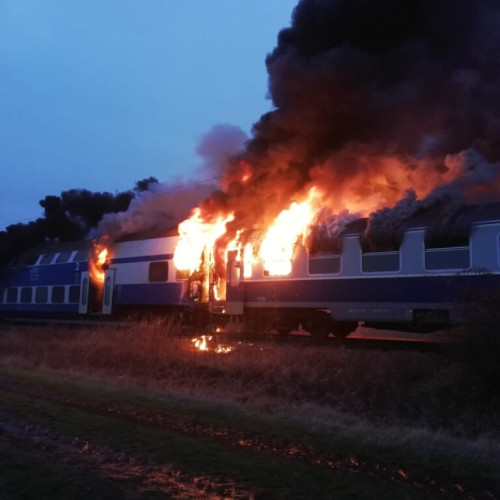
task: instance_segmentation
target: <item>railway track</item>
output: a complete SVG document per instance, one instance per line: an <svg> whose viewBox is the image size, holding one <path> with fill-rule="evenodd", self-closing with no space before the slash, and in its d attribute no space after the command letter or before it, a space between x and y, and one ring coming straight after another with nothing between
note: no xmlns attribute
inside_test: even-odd
<svg viewBox="0 0 500 500"><path fill-rule="evenodd" d="M206 333L205 338L210 338L208 344L235 347L239 344L272 345L287 345L300 347L309 346L323 346L327 348L370 349L430 352L446 352L456 349L459 345L457 336L446 332L440 332L428 335L420 335L402 332L379 331L361 327L347 338L337 338L332 335L322 338L315 337L306 332L292 332L288 334L258 333L242 333L238 332L226 333Z"/></svg>
<svg viewBox="0 0 500 500"><path fill-rule="evenodd" d="M283 344L300 347L307 346L324 346L330 348L365 349L399 350L429 352L437 352L453 350L458 346L458 339L456 333L445 331L428 334L414 334L406 332L378 330L360 327L346 338L337 338L331 334L327 337L320 338L303 331L294 331L287 334L256 332L228 332L218 333L212 328L201 329L190 327L182 327L182 335L189 339L205 337L211 345L223 344L235 347L240 343L262 345ZM108 319L104 320L99 316L84 319L74 319L27 318L15 317L4 319L0 324L8 326L16 325L24 327L34 326L41 327L52 327L67 326L72 328L87 327L108 327L127 326L131 322Z"/></svg>

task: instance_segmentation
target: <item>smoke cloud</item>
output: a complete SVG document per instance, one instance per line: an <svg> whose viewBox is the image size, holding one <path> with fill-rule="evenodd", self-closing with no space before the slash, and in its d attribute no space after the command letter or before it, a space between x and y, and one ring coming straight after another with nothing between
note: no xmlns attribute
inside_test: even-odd
<svg viewBox="0 0 500 500"><path fill-rule="evenodd" d="M437 186L426 196L422 199L418 199L414 190L408 190L403 198L392 207L385 207L372 213L363 236L363 246L368 251L374 251L393 250L398 248L402 240L405 225L412 217L425 212L433 211L435 215L428 229L426 237L429 243L460 241L468 241L468 233L471 220L457 216L463 206L471 202L487 202L498 201L500 191L499 164L490 163L480 154L476 150L468 149L458 154L446 156L444 162L451 180Z"/></svg>
<svg viewBox="0 0 500 500"><path fill-rule="evenodd" d="M108 235L112 241L129 234L152 232L163 232L174 229L183 220L187 218L192 208L198 204L199 200L205 198L220 186L222 173L228 168L230 160L235 154L243 149L247 136L240 128L227 124L218 124L201 137L196 151L202 160L195 175L196 179L189 182L180 179L176 182L168 183L149 183L141 193L132 200L128 210L118 213L109 213L104 215L95 232L95 236Z"/></svg>
<svg viewBox="0 0 500 500"><path fill-rule="evenodd" d="M346 211L367 215L387 207L396 207L391 221L388 210L375 213L367 231L370 237L382 226L396 236L401 222L423 207L438 203L483 201L498 198L500 145L500 4L492 0L407 0L301 0L294 11L291 26L280 31L275 49L265 59L269 75L269 94L275 108L256 122L244 151L232 158L221 184L222 189L203 201L200 206L207 222L222 213L234 212L236 218L227 225L229 241L242 229L248 231L265 226L293 201L300 201L312 186L321 193L322 204L336 214Z"/></svg>
<svg viewBox="0 0 500 500"><path fill-rule="evenodd" d="M216 182L207 183L203 182L198 184L192 183L182 186L171 185L166 183L158 183L150 184L148 189L138 194L131 202L128 210L117 213L105 213L100 222L93 233L96 237L107 235L111 242L127 235L150 232L166 232L176 228L179 223L188 216L191 209L202 198L215 188Z"/></svg>

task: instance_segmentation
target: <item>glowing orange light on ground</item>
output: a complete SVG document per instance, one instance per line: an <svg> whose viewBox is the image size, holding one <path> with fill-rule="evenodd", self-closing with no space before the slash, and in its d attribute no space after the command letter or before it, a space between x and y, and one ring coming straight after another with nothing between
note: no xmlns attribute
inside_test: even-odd
<svg viewBox="0 0 500 500"><path fill-rule="evenodd" d="M209 351L214 352L220 354L230 353L233 349L232 347L217 344L213 345L214 337L210 335L203 335L200 337L192 338L192 342L197 350L202 351Z"/></svg>

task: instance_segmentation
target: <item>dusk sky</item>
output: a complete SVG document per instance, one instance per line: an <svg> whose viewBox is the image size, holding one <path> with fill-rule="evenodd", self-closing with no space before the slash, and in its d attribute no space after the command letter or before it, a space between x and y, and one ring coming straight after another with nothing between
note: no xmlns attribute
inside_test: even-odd
<svg viewBox="0 0 500 500"><path fill-rule="evenodd" d="M272 106L267 96L266 55L275 47L278 31L289 25L293 8L298 0L210 0L148 0L144 2L121 0L30 1L26 0L0 0L0 156L2 179L0 206L0 230L13 223L30 221L44 214L38 200L73 188L114 193L131 189L138 180L152 175L162 182L193 182L200 159L195 152L201 138L215 125L230 124L239 127L248 134L253 123Z"/></svg>

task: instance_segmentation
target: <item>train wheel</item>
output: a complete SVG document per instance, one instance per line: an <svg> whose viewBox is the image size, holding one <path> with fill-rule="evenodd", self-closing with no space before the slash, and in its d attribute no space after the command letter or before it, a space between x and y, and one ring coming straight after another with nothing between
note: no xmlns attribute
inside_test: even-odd
<svg viewBox="0 0 500 500"><path fill-rule="evenodd" d="M356 330L358 326L358 322L348 321L333 321L332 326L332 331L333 335L337 338L345 338L351 333Z"/></svg>

